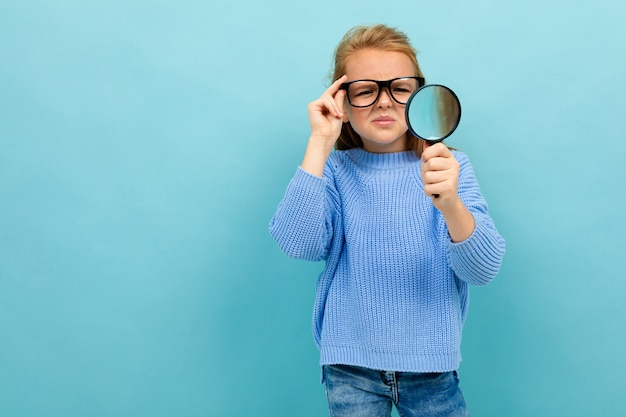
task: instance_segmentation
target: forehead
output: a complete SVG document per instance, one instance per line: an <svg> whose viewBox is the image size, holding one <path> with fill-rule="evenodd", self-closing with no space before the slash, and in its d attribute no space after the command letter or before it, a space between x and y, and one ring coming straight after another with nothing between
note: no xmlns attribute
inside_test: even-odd
<svg viewBox="0 0 626 417"><path fill-rule="evenodd" d="M415 70L411 59L404 53L393 51L388 51L373 49L366 49L357 52L348 58L346 62L346 74L349 80L366 79L385 80L398 77L415 75Z"/></svg>

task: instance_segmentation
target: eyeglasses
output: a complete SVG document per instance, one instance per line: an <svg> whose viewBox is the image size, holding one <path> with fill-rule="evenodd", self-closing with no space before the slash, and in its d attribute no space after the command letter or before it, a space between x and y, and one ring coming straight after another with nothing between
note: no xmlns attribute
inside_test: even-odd
<svg viewBox="0 0 626 417"><path fill-rule="evenodd" d="M403 105L408 102L410 95L425 84L425 78L412 76L410 77L402 77L384 81L370 80L357 80L348 82L341 84L340 89L346 90L348 100L351 106L359 108L363 108L371 106L377 101L383 88L387 88L392 99L398 103Z"/></svg>

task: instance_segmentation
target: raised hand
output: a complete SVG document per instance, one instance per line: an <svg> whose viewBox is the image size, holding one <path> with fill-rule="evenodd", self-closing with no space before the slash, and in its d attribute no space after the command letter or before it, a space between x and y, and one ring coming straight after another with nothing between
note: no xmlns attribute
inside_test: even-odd
<svg viewBox="0 0 626 417"><path fill-rule="evenodd" d="M308 108L308 112L311 129L311 133L304 158L301 165L303 169L314 175L320 176L322 175L325 162L340 134L342 125L347 119L343 110L343 105L345 97L345 91L340 88L341 84L347 80L347 76L344 75L333 83L320 97L309 104Z"/></svg>

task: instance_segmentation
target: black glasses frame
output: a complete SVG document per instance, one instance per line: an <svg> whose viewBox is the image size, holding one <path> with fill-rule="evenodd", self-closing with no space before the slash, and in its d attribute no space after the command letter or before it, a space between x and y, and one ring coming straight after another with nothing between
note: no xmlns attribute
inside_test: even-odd
<svg viewBox="0 0 626 417"><path fill-rule="evenodd" d="M368 105L364 106L358 106L353 104L350 99L349 94L346 94L349 103L352 107L359 108L364 108L369 107L373 105L377 102L380 97L381 92L385 87L389 93L391 98L399 104L405 105L406 103L401 102L395 98L391 89L391 83L398 80L407 79L416 79L418 82L418 87L416 90L424 86L425 84L425 78L416 76L409 76L405 77L400 77L388 80L382 80L365 79L355 80L343 83L340 85L340 89L346 90L346 93L348 93L350 85L357 82L361 82L365 81L372 82L376 83L378 87L378 92L376 97L372 103Z"/></svg>

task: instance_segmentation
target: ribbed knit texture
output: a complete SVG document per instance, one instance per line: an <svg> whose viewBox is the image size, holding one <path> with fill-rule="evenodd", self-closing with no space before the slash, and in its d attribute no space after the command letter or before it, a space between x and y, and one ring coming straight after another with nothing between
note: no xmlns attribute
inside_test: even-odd
<svg viewBox="0 0 626 417"><path fill-rule="evenodd" d="M424 193L420 174L421 160L412 152L373 154L360 149L333 152L328 159L323 178L313 176L298 167L270 224L270 232L284 252L291 257L314 261L326 260L326 266L318 279L313 318L313 334L321 355L320 364L346 364L391 371L443 372L457 369L461 360L460 349L462 329L468 306L468 284L485 285L497 275L504 253L504 241L493 225L470 162L464 154L453 151L460 164L459 195L474 217L476 225L473 234L464 242L452 243L443 217Z"/></svg>

